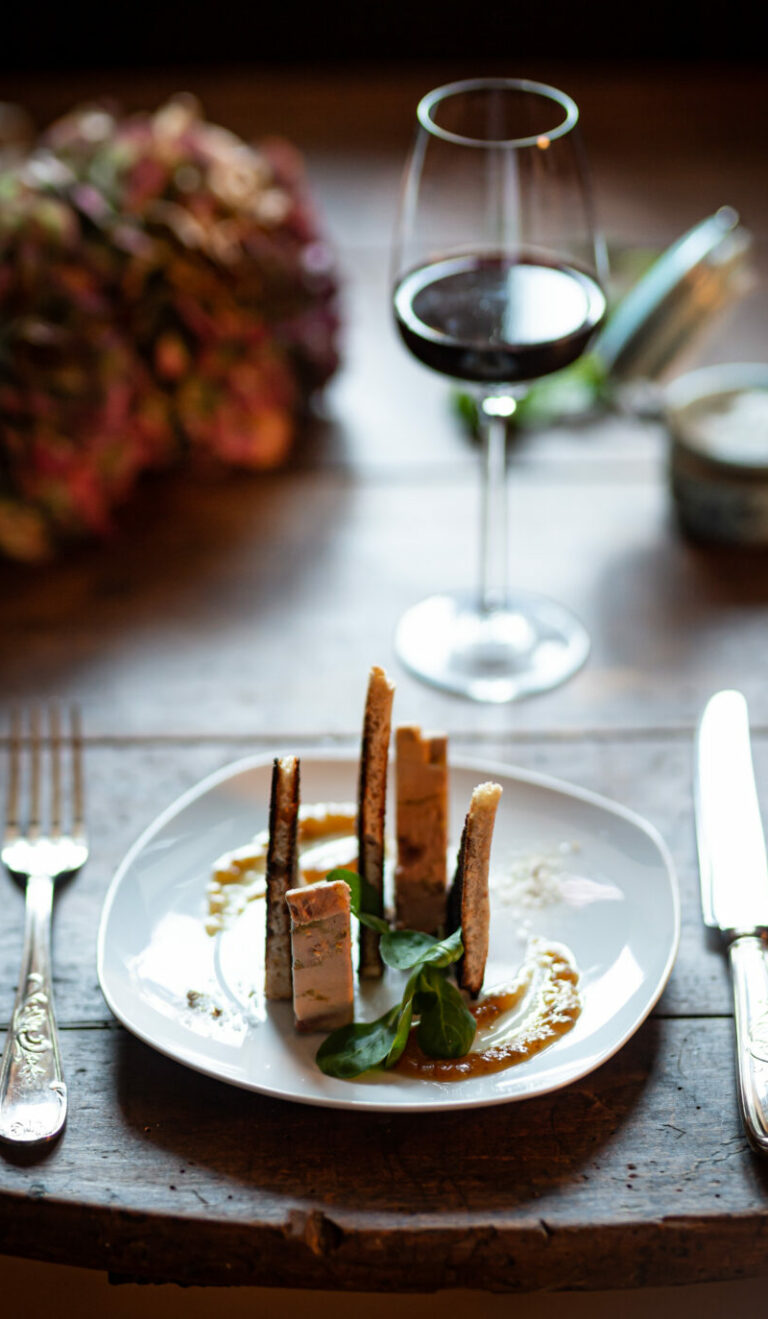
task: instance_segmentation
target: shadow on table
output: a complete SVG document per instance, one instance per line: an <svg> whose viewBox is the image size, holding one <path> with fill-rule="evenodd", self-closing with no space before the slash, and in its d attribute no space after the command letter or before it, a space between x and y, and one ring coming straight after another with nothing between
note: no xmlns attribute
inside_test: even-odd
<svg viewBox="0 0 768 1319"><path fill-rule="evenodd" d="M751 640L748 629L750 611L762 627L768 602L768 551L698 545L685 540L679 535L661 537L650 528L648 540L606 561L603 573L595 580L591 596L591 618L600 621L596 629L609 638L614 657L645 668L666 660L680 668L688 658L712 651L713 643L725 652L729 643L728 616L738 610L739 626L732 639L748 649Z"/></svg>
<svg viewBox="0 0 768 1319"><path fill-rule="evenodd" d="M682 541L681 550L686 562L686 578L694 587L699 600L714 606L725 605L756 605L768 603L768 548L756 548L706 545Z"/></svg>
<svg viewBox="0 0 768 1319"><path fill-rule="evenodd" d="M655 1068L662 1022L650 1020L616 1059L581 1081L541 1098L476 1110L422 1114L357 1113L282 1102L245 1092L186 1070L121 1033L119 1049L118 1097L125 1120L145 1141L173 1156L174 1168L204 1167L229 1193L226 1198L241 1200L240 1186L294 1205L320 1201L343 1213L374 1209L395 1214L511 1212L545 1197L550 1211L561 1189L591 1198L590 1178L601 1179L594 1161L615 1163L615 1175L626 1180L635 1152L630 1132L636 1107L644 1105L647 1084ZM174 1175L174 1189L184 1190Z"/></svg>
<svg viewBox="0 0 768 1319"><path fill-rule="evenodd" d="M340 474L319 493L299 455L293 467L276 473L227 473L206 479L166 475L149 479L119 515L117 532L103 542L74 547L51 564L32 566L0 561L0 586L5 626L16 644L0 649L0 689L18 698L43 696L97 657L101 664L128 644L140 644L144 632L175 637L198 625L214 629L224 614L268 624L272 613L294 592L297 579L308 572L322 572L349 494L349 480Z"/></svg>

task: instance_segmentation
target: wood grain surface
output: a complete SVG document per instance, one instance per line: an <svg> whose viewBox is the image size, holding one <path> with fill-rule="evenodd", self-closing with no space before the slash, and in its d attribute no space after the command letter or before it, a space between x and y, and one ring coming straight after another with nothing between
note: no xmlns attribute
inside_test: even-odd
<svg viewBox="0 0 768 1319"><path fill-rule="evenodd" d="M484 1111L481 1119L448 1113L420 1119L316 1110L250 1095L181 1069L116 1028L65 1030L62 1045L72 1088L72 1114L65 1138L35 1166L6 1161L2 1207L3 1250L152 1278L387 1291L458 1287L500 1290L617 1288L750 1275L764 1270L766 1170L748 1151L730 1081L731 1023L711 1017L704 1028L700 1020L650 1020L618 1056L587 1078L554 1095Z"/></svg>
<svg viewBox="0 0 768 1319"><path fill-rule="evenodd" d="M557 693L505 709L474 706L429 691L400 670L392 651L393 626L406 605L441 587L472 584L475 562L477 453L452 418L446 384L409 361L393 335L387 303L387 251L397 185L416 95L460 69L373 73L184 74L214 117L242 132L284 132L302 147L345 274L346 364L285 471L265 478L155 479L125 512L113 539L40 571L1 565L0 691L3 707L51 696L80 699L85 710L92 861L56 902L55 987L72 1113L63 1139L45 1154L0 1156L0 1251L160 1280L389 1291L463 1287L503 1290L625 1288L751 1276L768 1272L768 1168L749 1151L736 1109L730 991L722 955L700 924L691 799L692 736L705 699L720 686L741 686L751 702L761 796L768 804L768 556L696 549L681 539L670 511L663 426L619 416L524 437L510 446L511 580L568 602L587 623L594 649L584 672ZM134 1040L111 1020L96 983L95 942L100 907L115 865L160 809L207 773L249 752L288 752L300 745L356 747L368 665L383 662L397 678L397 719L447 729L454 753L541 770L615 798L649 818L669 843L681 881L684 926L677 965L654 1015L614 1059L564 1092L466 1117L336 1113L268 1100L193 1074ZM756 268L768 270L768 210L763 76L748 70L637 69L631 73L559 67L530 70L573 91L581 103L604 225L615 244L663 245L725 201L740 209L756 235ZM113 91L129 106L153 105L179 85L173 73L8 82L3 95L26 101L42 123L81 96ZM699 350L699 360L767 357L768 311L759 290ZM23 897L1 878L0 1023L7 1022L20 955Z"/></svg>

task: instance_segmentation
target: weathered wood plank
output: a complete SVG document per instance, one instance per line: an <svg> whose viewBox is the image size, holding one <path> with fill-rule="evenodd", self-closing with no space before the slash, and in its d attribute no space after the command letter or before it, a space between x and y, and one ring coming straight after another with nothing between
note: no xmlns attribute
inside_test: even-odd
<svg viewBox="0 0 768 1319"><path fill-rule="evenodd" d="M736 1109L729 1022L650 1021L618 1056L584 1081L553 1095L468 1116L390 1117L316 1110L262 1099L198 1076L157 1055L120 1030L66 1031L62 1042L71 1082L71 1118L63 1139L44 1157L0 1161L0 1238L4 1251L178 1281L397 1290L460 1286L502 1290L636 1286L743 1276L768 1271L768 1173L748 1150Z"/></svg>
<svg viewBox="0 0 768 1319"><path fill-rule="evenodd" d="M477 532L474 487L452 479L397 484L357 483L339 475L313 473L249 483L239 478L212 488L158 487L122 536L97 554L85 551L38 574L0 567L7 643L0 657L0 686L6 699L30 700L52 694L83 701L91 733L274 733L295 730L355 734L365 671L374 660L393 667L403 707L427 723L473 733L692 726L707 696L725 682L745 688L756 720L768 723L768 689L761 678L768 608L768 559L698 551L684 544L670 526L667 495L656 480L622 484L519 477L511 484L512 580L566 602L583 618L593 637L593 653L581 675L544 699L498 709L474 705L434 693L402 671L393 656L393 631L402 610L426 594L453 586L472 586Z"/></svg>
<svg viewBox="0 0 768 1319"><path fill-rule="evenodd" d="M106 1021L109 1016L96 981L95 942L100 908L108 883L124 852L159 811L206 774L249 752L291 750L297 743L276 747L261 739L250 746L242 744L90 746L87 752L87 779L93 850L87 869L57 897L55 929L56 998L59 1017L65 1023ZM548 773L612 797L646 816L661 832L670 847L678 869L682 891L683 929L679 959L659 1010L667 1014L729 1013L732 1005L724 960L717 947L707 941L700 919L690 783L691 749L687 741L625 743L620 737L596 742L466 742L454 748L455 754L510 763ZM0 925L0 1023L7 1020L20 958L23 914L22 897L7 878L0 878L6 889L3 921ZM763 789L763 800L768 802L768 739L756 740L755 757ZM405 717L416 717L413 706ZM453 821L457 836L461 822Z"/></svg>

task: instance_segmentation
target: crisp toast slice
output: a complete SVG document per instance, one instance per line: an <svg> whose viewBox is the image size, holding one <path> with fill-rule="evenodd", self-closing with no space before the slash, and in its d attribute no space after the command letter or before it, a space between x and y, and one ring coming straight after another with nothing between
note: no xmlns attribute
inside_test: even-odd
<svg viewBox="0 0 768 1319"><path fill-rule="evenodd" d="M448 927L451 932L461 926L464 954L457 964L456 977L458 985L469 993L472 998L477 998L482 988L488 950L490 909L488 885L489 862L496 811L502 788L497 784L488 782L475 788L465 822L458 856L456 873L448 899Z"/></svg>
<svg viewBox="0 0 768 1319"><path fill-rule="evenodd" d="M446 917L447 849L447 738L444 734L424 735L417 726L399 726L395 732L396 763L397 860L395 872L395 894L396 922L399 927L435 934L444 926Z"/></svg>
<svg viewBox="0 0 768 1319"><path fill-rule="evenodd" d="M291 999L293 994L291 963L290 917L285 894L298 884L298 856L297 833L300 786L300 766L298 757L288 756L274 760L271 785L268 850L266 864L266 933L265 996L272 1000Z"/></svg>
<svg viewBox="0 0 768 1319"><path fill-rule="evenodd" d="M358 870L376 897L377 907L371 914L383 916L383 884L385 841L384 836L388 760L394 687L383 668L374 665L370 671L364 718L359 772L357 833L358 837ZM379 953L379 935L361 924L360 929L360 952L358 972L361 978L380 978L384 968Z"/></svg>

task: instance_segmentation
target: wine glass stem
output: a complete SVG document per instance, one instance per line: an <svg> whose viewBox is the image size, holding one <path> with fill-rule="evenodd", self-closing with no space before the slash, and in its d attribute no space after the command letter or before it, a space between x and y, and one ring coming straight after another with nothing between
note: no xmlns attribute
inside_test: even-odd
<svg viewBox="0 0 768 1319"><path fill-rule="evenodd" d="M483 450L483 461L481 507L481 538L479 602L481 613L489 614L506 606L508 595L507 564L507 521L506 448L508 419L515 411L516 402L513 396L494 396L481 398L478 408Z"/></svg>

